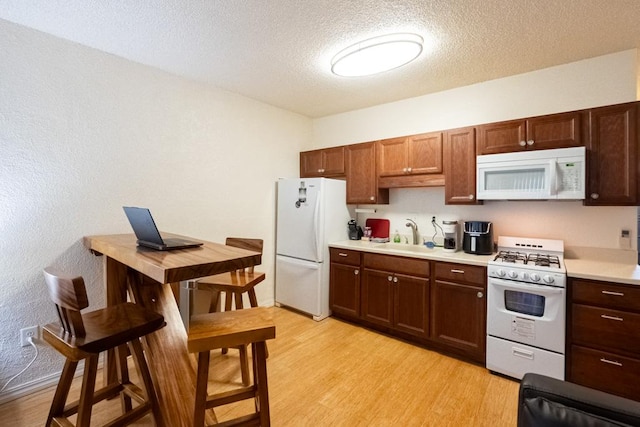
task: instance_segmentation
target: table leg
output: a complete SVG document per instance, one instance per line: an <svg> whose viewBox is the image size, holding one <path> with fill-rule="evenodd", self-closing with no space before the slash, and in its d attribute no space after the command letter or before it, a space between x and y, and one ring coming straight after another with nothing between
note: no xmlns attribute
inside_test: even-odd
<svg viewBox="0 0 640 427"><path fill-rule="evenodd" d="M196 367L195 360L187 351L187 334L170 284L159 284L134 270L129 269L129 285L136 304L140 304L163 315L166 323L165 327L145 337L144 342L151 373L158 392L161 412L166 426L192 426L195 403Z"/></svg>

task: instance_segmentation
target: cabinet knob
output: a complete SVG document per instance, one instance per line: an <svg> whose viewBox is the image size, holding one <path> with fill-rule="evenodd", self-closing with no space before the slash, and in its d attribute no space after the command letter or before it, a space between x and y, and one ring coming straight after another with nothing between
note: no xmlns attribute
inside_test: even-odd
<svg viewBox="0 0 640 427"><path fill-rule="evenodd" d="M525 147L526 146L526 142L523 140L519 142L519 144L521 147Z"/></svg>
<svg viewBox="0 0 640 427"><path fill-rule="evenodd" d="M532 146L530 145L534 145L534 140L528 140L527 143L527 145Z"/></svg>
<svg viewBox="0 0 640 427"><path fill-rule="evenodd" d="M359 275L359 270L357 269L355 270L354 271L354 275Z"/></svg>
<svg viewBox="0 0 640 427"><path fill-rule="evenodd" d="M388 281L390 282L394 279L393 278L390 274L388 277Z"/></svg>
<svg viewBox="0 0 640 427"><path fill-rule="evenodd" d="M469 200L474 200L475 196L472 194L471 194L468 196Z"/></svg>
<svg viewBox="0 0 640 427"><path fill-rule="evenodd" d="M408 172L408 168L404 167L406 168L403 168L403 172L405 173Z"/></svg>
<svg viewBox="0 0 640 427"><path fill-rule="evenodd" d="M408 167L407 170L408 173L411 173L412 172L412 168L410 167Z"/></svg>
<svg viewBox="0 0 640 427"><path fill-rule="evenodd" d="M599 194L597 193L591 193L590 197L592 198L590 199L594 199L594 200L599 198Z"/></svg>
<svg viewBox="0 0 640 427"><path fill-rule="evenodd" d="M482 294L484 293L479 291L477 294L478 299L479 298L483 298L484 295Z"/></svg>
<svg viewBox="0 0 640 427"><path fill-rule="evenodd" d="M371 201L374 201L375 199L374 195L373 197L372 195L370 198Z"/></svg>
<svg viewBox="0 0 640 427"><path fill-rule="evenodd" d="M394 283L398 283L398 278L394 276L393 281Z"/></svg>

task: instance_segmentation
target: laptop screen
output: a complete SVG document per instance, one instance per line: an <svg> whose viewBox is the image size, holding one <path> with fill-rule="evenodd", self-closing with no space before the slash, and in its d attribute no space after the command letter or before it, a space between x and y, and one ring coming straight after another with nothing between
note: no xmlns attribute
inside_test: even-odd
<svg viewBox="0 0 640 427"><path fill-rule="evenodd" d="M123 207L126 215L131 225L138 240L155 243L162 246L164 243L148 208L128 207Z"/></svg>

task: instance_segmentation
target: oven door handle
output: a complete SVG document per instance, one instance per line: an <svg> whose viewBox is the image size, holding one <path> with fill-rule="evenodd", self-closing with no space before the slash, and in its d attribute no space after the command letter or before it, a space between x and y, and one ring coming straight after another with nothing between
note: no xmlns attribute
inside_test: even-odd
<svg viewBox="0 0 640 427"><path fill-rule="evenodd" d="M560 294L565 292L565 288L561 287L557 287L544 285L539 285L522 282L518 282L512 281L491 277L488 280L488 286L494 285L500 288L512 290L517 291L537 291L543 294L549 295L556 294Z"/></svg>

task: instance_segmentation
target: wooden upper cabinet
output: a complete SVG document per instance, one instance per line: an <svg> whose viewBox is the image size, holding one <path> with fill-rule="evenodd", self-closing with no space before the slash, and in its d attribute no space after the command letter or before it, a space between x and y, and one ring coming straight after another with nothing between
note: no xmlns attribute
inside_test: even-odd
<svg viewBox="0 0 640 427"><path fill-rule="evenodd" d="M639 103L624 104L597 108L589 110L588 128L589 136L587 144L588 167L587 172L587 185L585 205L638 205L640 201L638 193L638 155L640 112Z"/></svg>
<svg viewBox="0 0 640 427"><path fill-rule="evenodd" d="M382 177L387 176L394 176L438 173L442 173L442 132L431 133L377 141L377 149L378 175Z"/></svg>
<svg viewBox="0 0 640 427"><path fill-rule="evenodd" d="M529 150L535 150L572 147L585 145L582 137L581 112L570 112L557 114L534 117L526 119L501 122L477 126L477 150L479 155Z"/></svg>
<svg viewBox="0 0 640 427"><path fill-rule="evenodd" d="M300 155L300 177L341 177L345 175L345 161L344 146L301 152Z"/></svg>
<svg viewBox="0 0 640 427"><path fill-rule="evenodd" d="M446 131L443 151L445 182L445 204L477 204L481 203L476 198L476 152L475 129L474 127Z"/></svg>
<svg viewBox="0 0 640 427"><path fill-rule="evenodd" d="M347 204L388 204L389 200L389 194L388 189L380 189L377 184L376 167L376 156L375 152L376 146L374 142L365 143L350 145L345 147L347 199Z"/></svg>

